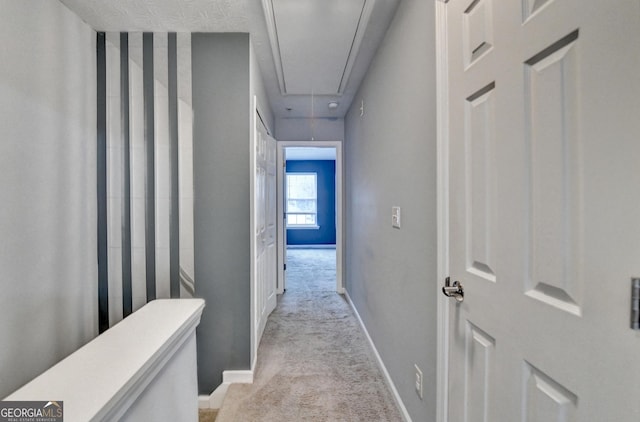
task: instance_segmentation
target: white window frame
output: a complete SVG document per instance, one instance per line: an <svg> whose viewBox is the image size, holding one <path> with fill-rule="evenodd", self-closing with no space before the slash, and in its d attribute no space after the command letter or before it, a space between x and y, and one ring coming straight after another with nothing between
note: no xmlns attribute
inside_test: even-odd
<svg viewBox="0 0 640 422"><path fill-rule="evenodd" d="M317 172L285 172L285 220L287 229L319 229L318 220L318 177ZM290 175L293 176L313 176L315 183L315 199L316 205L315 212L288 212L289 189L288 188ZM315 224L290 224L288 217L290 215L308 215L311 214L315 215Z"/></svg>

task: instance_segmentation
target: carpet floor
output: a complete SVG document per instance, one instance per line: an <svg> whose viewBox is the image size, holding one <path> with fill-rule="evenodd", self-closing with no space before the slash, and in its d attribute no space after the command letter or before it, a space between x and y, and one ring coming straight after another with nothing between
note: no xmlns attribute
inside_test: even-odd
<svg viewBox="0 0 640 422"><path fill-rule="evenodd" d="M199 409L199 417L198 421L201 422L215 422L218 411L217 409Z"/></svg>
<svg viewBox="0 0 640 422"><path fill-rule="evenodd" d="M362 329L344 297L335 292L335 250L319 249L310 250L295 249L287 251L287 291L279 299L277 308L269 318L261 341L253 384L235 384L230 386L222 406L216 418L216 422L257 421L271 422L304 421L390 421L402 421L401 416L385 383Z"/></svg>

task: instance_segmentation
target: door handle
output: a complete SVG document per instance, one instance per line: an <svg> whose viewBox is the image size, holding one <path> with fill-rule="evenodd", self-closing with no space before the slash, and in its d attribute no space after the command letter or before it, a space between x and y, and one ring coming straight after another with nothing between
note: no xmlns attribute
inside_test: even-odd
<svg viewBox="0 0 640 422"><path fill-rule="evenodd" d="M464 298L464 292L462 284L458 281L454 281L451 285L450 277L446 277L445 281L445 285L441 288L444 295L448 297L453 298L458 302L463 302Z"/></svg>

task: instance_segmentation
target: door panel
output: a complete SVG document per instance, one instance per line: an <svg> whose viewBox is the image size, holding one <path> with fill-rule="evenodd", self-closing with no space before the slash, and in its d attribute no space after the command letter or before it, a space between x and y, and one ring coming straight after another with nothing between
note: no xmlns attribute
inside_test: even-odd
<svg viewBox="0 0 640 422"><path fill-rule="evenodd" d="M527 286L527 295L563 310L580 315L581 280L578 262L579 257L581 209L579 205L581 156L577 128L578 123L577 74L577 53L578 29L541 51L525 62L525 125L529 148L527 159L530 167L531 181L530 187L531 193L531 272Z"/></svg>
<svg viewBox="0 0 640 422"><path fill-rule="evenodd" d="M524 363L524 370L525 390L524 395L523 412L526 422L544 422L548 421L567 422L576 420L576 409L578 400L576 395L527 362Z"/></svg>
<svg viewBox="0 0 640 422"><path fill-rule="evenodd" d="M495 252L491 237L495 226L493 219L495 203L496 165L494 155L494 92L495 84L493 82L467 98L465 104L465 170L467 191L465 200L466 210L466 265L468 272L495 283L495 265L492 260Z"/></svg>
<svg viewBox="0 0 640 422"><path fill-rule="evenodd" d="M465 394L464 398L465 420L468 421L489 422L488 415L489 404L491 393L491 386L490 382L493 375L495 352L495 339L468 321L467 320L465 336L466 341L465 348L465 375L464 388Z"/></svg>
<svg viewBox="0 0 640 422"><path fill-rule="evenodd" d="M630 278L640 275L640 227L639 220L640 150L640 2L624 0L601 1L591 0L451 0L446 5L449 81L449 201L450 276L464 285L464 302L450 302L449 333L450 338L448 412L450 421L640 421L640 364L636 354L640 348L640 333L629 328Z"/></svg>

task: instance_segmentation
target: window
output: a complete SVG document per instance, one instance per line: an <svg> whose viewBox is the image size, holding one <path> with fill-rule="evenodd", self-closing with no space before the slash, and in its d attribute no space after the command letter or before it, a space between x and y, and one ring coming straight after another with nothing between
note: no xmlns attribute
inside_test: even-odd
<svg viewBox="0 0 640 422"><path fill-rule="evenodd" d="M317 228L317 173L286 173L286 185L287 199L286 204L287 226L293 228Z"/></svg>

